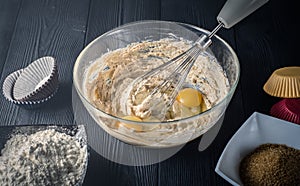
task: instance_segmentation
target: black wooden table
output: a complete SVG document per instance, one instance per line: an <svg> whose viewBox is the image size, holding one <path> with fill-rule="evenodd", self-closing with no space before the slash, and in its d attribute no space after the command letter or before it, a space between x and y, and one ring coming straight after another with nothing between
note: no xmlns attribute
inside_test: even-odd
<svg viewBox="0 0 300 186"><path fill-rule="evenodd" d="M103 0L0 0L0 60L1 86L6 76L12 72L26 66L34 60L43 56L54 56L57 60L59 73L60 87L54 98L42 108L35 110L26 110L6 101L2 95L0 99L0 126L31 124L74 124L74 118L72 103L72 71L74 63L81 50L90 42L98 36L111 29L126 23L139 20L166 20L189 23L210 30L217 24L215 18L226 0L111 0L107 1ZM164 161L146 166L128 166L112 162L103 157L91 149L88 169L84 185L173 185L230 185L214 172L216 164L227 142L247 118L255 111L268 114L271 106L280 99L266 95L262 88L267 79L275 69L286 66L300 65L296 40L298 32L296 28L296 1L285 4L281 1L271 0L267 4L229 30L223 29L217 34L228 42L234 49L239 57L241 68L241 75L238 87L226 112L225 119L221 129L213 143L203 153L196 150L200 139L195 139L184 146L178 153Z"/></svg>

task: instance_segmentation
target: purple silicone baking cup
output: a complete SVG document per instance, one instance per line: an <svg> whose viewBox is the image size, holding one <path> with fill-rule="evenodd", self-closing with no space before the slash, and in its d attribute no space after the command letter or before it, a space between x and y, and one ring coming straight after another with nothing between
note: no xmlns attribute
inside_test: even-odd
<svg viewBox="0 0 300 186"><path fill-rule="evenodd" d="M15 100L22 101L37 101L42 100L52 95L54 91L58 88L58 70L56 65L55 58L48 56L37 59L33 62L25 68L24 68L22 73L17 79L13 88L12 95Z"/></svg>
<svg viewBox="0 0 300 186"><path fill-rule="evenodd" d="M12 95L12 91L16 81L21 74L24 70L25 69L20 69L8 75L4 81L2 89L3 89L3 94L6 99L7 100L12 103L18 106L22 107L26 109L33 109L42 107L47 102L56 94L58 87L58 85L56 89L52 94L45 98L40 100L34 101L23 101L15 100Z"/></svg>

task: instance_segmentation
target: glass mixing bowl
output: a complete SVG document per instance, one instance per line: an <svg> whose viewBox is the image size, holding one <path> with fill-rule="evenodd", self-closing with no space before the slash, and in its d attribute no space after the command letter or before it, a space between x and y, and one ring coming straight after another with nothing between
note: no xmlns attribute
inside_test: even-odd
<svg viewBox="0 0 300 186"><path fill-rule="evenodd" d="M123 25L108 32L98 37L87 46L83 50L78 57L74 65L73 78L74 86L84 106L96 122L103 129L108 133L118 139L126 143L148 147L170 147L184 144L198 137L206 132L223 116L228 105L232 97L238 83L240 71L238 58L233 50L224 40L217 36L212 37L212 44L208 50L213 53L227 75L230 85L230 89L226 97L220 101L210 109L197 115L182 119L165 122L141 122L126 120L116 116L107 113L95 107L85 95L84 90L85 74L88 68L97 58L110 51L125 47L132 43L140 42L146 40L154 41L164 38L172 37L183 38L190 41L194 41L202 34L207 34L210 32L195 26L187 24L175 22L159 21L140 21ZM119 127L121 123L133 127L129 130Z"/></svg>

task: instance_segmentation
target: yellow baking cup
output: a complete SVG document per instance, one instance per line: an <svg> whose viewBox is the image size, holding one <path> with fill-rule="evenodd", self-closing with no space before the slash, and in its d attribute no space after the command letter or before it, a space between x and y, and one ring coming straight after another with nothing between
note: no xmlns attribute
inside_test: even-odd
<svg viewBox="0 0 300 186"><path fill-rule="evenodd" d="M294 66L290 67L286 67L275 70L269 78L265 84L263 88L266 93L272 96L284 98L299 98L300 96L300 66Z"/></svg>

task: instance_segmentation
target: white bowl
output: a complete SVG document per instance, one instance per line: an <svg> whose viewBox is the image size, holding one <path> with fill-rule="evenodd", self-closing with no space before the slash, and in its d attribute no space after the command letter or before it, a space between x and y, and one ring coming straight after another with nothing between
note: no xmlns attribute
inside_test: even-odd
<svg viewBox="0 0 300 186"><path fill-rule="evenodd" d="M257 147L262 144L267 143L284 144L293 148L300 149L300 125L283 120L278 119L273 117L256 112L254 112L239 129L233 136L228 143L222 153L215 169L216 173L233 185L243 185L239 176L239 165L241 161L246 155L252 151Z"/></svg>

